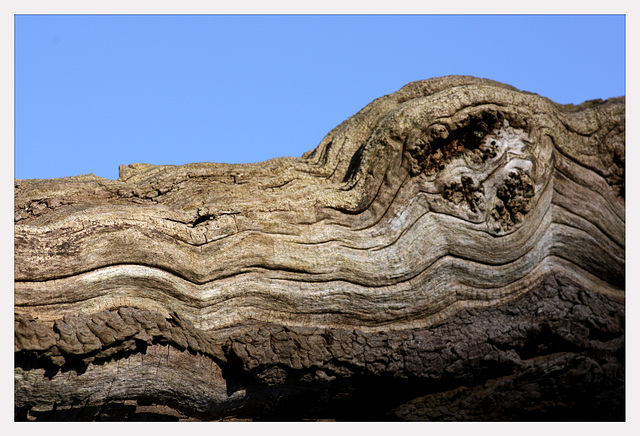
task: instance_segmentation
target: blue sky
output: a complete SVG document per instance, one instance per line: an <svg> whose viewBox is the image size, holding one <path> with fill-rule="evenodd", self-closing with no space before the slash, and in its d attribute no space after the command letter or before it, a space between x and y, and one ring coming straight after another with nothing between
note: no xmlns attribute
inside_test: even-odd
<svg viewBox="0 0 640 436"><path fill-rule="evenodd" d="M330 130L376 98L393 92L412 81L453 74L473 75L497 80L550 98L560 103L578 103L591 99L625 95L625 16L571 16L317 15L15 15L15 178L53 178L91 173L116 180L119 165L139 162L176 165L194 162L247 163L282 156L298 156L315 147Z"/></svg>

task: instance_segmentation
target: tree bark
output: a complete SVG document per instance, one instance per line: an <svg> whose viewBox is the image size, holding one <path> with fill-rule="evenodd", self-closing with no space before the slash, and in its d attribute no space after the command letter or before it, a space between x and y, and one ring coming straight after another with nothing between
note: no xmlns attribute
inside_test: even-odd
<svg viewBox="0 0 640 436"><path fill-rule="evenodd" d="M624 374L625 204L624 193L625 97L566 106L491 80L454 76L412 83L393 94L381 97L331 131L316 148L298 158L278 158L254 165L199 163L180 166L137 164L121 167L118 181L89 175L59 179L15 181L15 419L25 420L625 420Z"/></svg>

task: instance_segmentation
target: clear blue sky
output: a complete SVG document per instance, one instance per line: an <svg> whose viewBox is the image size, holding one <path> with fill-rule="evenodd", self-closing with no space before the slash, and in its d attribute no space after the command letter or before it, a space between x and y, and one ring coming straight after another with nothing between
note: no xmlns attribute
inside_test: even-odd
<svg viewBox="0 0 640 436"><path fill-rule="evenodd" d="M320 15L301 16L131 15L16 15L15 20L15 178L53 178L91 173L116 180L119 165L139 162L157 164L182 164L194 162L247 163L282 156L298 156L311 149L334 127L378 97L393 92L412 81L453 74L473 75L507 83L520 89L538 93L560 103L578 103L591 99L625 95L625 16L434 16L414 15L342 16Z"/></svg>

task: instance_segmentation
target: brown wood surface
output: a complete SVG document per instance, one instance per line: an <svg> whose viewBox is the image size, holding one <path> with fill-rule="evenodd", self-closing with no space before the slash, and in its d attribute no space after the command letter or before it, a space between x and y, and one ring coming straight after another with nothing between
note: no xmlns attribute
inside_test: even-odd
<svg viewBox="0 0 640 436"><path fill-rule="evenodd" d="M138 420L142 419L251 420L624 420L625 162L625 97L566 106L491 80L452 76L409 84L393 94L381 97L331 131L316 148L297 158L279 158L247 165L198 163L180 166L122 165L118 181L88 175L57 180L15 180L15 414L17 420Z"/></svg>

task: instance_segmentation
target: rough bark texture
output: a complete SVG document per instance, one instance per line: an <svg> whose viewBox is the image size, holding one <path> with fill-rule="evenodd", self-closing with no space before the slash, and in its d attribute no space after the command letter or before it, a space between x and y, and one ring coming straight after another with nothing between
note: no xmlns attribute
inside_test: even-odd
<svg viewBox="0 0 640 436"><path fill-rule="evenodd" d="M258 164L236 165L201 163L181 166L123 165L117 182L91 175L49 180L15 180L15 415L17 420L323 420L624 420L625 230L624 168L625 98L565 105L489 80L455 76L412 83L373 102L330 132L320 145L300 158L279 158Z"/></svg>

